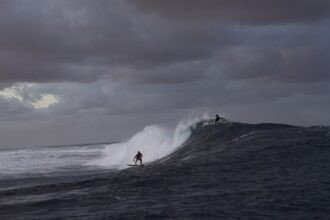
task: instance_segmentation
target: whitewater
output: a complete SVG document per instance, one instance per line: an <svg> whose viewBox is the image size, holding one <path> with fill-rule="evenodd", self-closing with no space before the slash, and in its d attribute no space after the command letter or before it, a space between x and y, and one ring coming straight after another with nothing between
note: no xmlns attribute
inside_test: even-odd
<svg viewBox="0 0 330 220"><path fill-rule="evenodd" d="M41 147L0 150L0 219L157 219L328 219L330 211L330 128L326 126L305 127L270 123L250 124L226 121L217 124L206 116L181 122L173 129L155 125L146 127L129 139L120 143L93 145L85 145L54 147ZM145 167L127 168L126 164L131 163L134 155L139 149L144 155Z"/></svg>
<svg viewBox="0 0 330 220"><path fill-rule="evenodd" d="M45 177L73 175L75 173L90 173L94 171L114 170L127 168L127 164L132 163L132 159L139 149L144 155L143 160L145 164L161 158L167 155L183 144L191 135L191 130L198 121L208 118L210 117L206 114L199 116L190 117L181 121L174 127L167 127L159 125L153 125L147 126L132 137L126 141L117 143L67 146L34 147L14 149L8 149L0 150L0 180L5 180L29 177L37 177L41 175Z"/></svg>

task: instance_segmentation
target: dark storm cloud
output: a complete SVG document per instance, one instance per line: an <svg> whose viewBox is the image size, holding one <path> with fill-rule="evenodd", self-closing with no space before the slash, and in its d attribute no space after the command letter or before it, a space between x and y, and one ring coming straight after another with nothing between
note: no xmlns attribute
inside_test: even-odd
<svg viewBox="0 0 330 220"><path fill-rule="evenodd" d="M330 49L329 45L324 45L320 42L316 45L305 45L284 47L254 46L244 46L231 49L227 51L222 51L218 59L222 66L218 66L218 70L221 69L224 77L228 79L250 79L259 78L269 80L275 80L289 82L304 82L306 83L316 81L330 81L329 69L330 71L330 65L328 61L330 57Z"/></svg>
<svg viewBox="0 0 330 220"><path fill-rule="evenodd" d="M0 19L0 30L1 30L0 43L1 56L0 77L1 81L33 81L37 82L70 80L83 82L94 80L100 75L99 71L93 69L97 63L96 60L107 52L107 48L111 47L111 43L115 37L109 37L108 29L108 25L112 22L118 26L114 31L113 35L121 32L117 14L112 14L106 19L101 17L97 17L98 11L101 7L98 3L92 4L84 4L80 5L75 1L57 1L53 3L49 1L4 1L6 7L1 8ZM103 20L100 24L96 18ZM103 24L103 28L97 26ZM108 37L106 43L104 38Z"/></svg>
<svg viewBox="0 0 330 220"><path fill-rule="evenodd" d="M225 32L220 36L209 26L198 26L169 23L158 20L153 20L130 11L129 7L116 1L59 1L53 2L36 0L34 1L4 1L5 7L0 8L0 59L0 80L4 82L40 82L63 81L92 82L96 80L103 75L113 75L118 78L117 69L121 67L128 69L148 69L161 66L174 65L181 62L189 62L206 58L211 56L215 45L228 43L228 37ZM174 78L168 79L162 74L157 77L156 72L146 81L151 82L153 77L156 83L162 79L171 83ZM139 78L138 71L132 75L132 80Z"/></svg>
<svg viewBox="0 0 330 220"><path fill-rule="evenodd" d="M3 83L26 82L59 82L68 81L88 83L107 77L113 80L122 80L132 83L162 83L166 84L187 82L201 79L207 76L207 69L216 69L218 78L235 79L264 77L270 79L287 81L328 80L328 62L329 52L327 22L314 23L315 29L308 25L301 25L302 31L284 23L282 29L272 25L264 26L234 26L230 21L253 24L262 23L280 23L292 21L317 21L328 17L328 1L289 1L272 1L267 3L260 1L223 1L178 1L174 10L174 1L133 1L108 1L102 0L98 1L74 0L44 1L40 0L26 1L21 0L13 1L6 0L0 10L0 79ZM136 5L158 13L181 15L187 19L166 19L134 9ZM206 18L196 22L189 21L194 16ZM221 19L208 21L208 15ZM319 31L324 33L318 36Z"/></svg>
<svg viewBox="0 0 330 220"><path fill-rule="evenodd" d="M327 0L316 0L312 1L308 0L278 0L274 1L256 0L252 0L248 1L244 0L176 0L178 1L171 0L167 1L159 0L129 0L140 8L151 13L156 13L169 18L193 20L203 20L216 19L222 22L234 22L242 24L270 24L292 22L303 22L314 21L329 18L330 14L330 2Z"/></svg>
<svg viewBox="0 0 330 220"><path fill-rule="evenodd" d="M330 57L330 44L328 40L330 36L330 32L328 28L330 22L321 22L317 25L287 25L264 27L254 26L242 27L237 33L237 35L244 36L241 42L236 44L219 50L210 60L210 64L207 72L217 78L222 78L235 80L262 79L274 81L306 83L330 80L330 66L328 61Z"/></svg>
<svg viewBox="0 0 330 220"><path fill-rule="evenodd" d="M63 143L93 140L108 140L109 136L122 137L129 129L131 133L148 123L173 123L182 116L198 109L223 112L231 119L253 122L258 121L295 122L302 124L329 122L328 110L330 81L330 55L329 2L300 0L285 1L201 0L182 1L136 0L55 0L2 0L0 10L0 89L14 85L21 99L0 97L1 121L0 131L2 143L25 143L26 130L31 127L31 144L43 138L43 143L49 144L47 139L56 144L59 139ZM59 102L46 109L35 109L31 103L41 100L43 94L53 94ZM35 82L34 86L28 86L23 82ZM14 131L19 131L18 139Z"/></svg>

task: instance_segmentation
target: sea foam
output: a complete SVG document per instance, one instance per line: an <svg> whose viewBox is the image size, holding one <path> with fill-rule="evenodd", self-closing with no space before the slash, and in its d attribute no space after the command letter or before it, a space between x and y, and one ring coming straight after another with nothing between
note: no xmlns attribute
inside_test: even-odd
<svg viewBox="0 0 330 220"><path fill-rule="evenodd" d="M168 128L157 125L153 125L147 126L128 140L123 142L109 145L103 150L103 154L101 158L90 161L87 165L92 165L96 166L109 167L121 169L127 167L127 164L133 163L133 157L139 150L143 155L143 162L146 163L159 159L171 153L185 142L191 136L191 129L197 122L210 118L206 113L205 114L188 118L179 122L175 128Z"/></svg>

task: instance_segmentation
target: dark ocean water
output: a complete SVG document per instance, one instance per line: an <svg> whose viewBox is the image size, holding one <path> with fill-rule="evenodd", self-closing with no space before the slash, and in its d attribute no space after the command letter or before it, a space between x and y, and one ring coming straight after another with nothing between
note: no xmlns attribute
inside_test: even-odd
<svg viewBox="0 0 330 220"><path fill-rule="evenodd" d="M204 125L200 122L192 131L191 137L177 150L164 158L141 167L137 167L121 170L86 170L80 173L73 172L63 175L24 176L17 178L0 180L0 219L330 219L330 128L321 126L303 127L275 124L254 124L231 123Z"/></svg>

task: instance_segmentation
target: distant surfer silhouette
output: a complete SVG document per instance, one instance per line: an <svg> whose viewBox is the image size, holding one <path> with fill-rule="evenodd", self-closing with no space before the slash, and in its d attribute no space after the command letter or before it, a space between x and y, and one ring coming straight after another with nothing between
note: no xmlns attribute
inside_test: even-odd
<svg viewBox="0 0 330 220"><path fill-rule="evenodd" d="M215 119L215 123L221 122L220 121L220 120L224 120L225 119L221 117L217 114L216 113Z"/></svg>
<svg viewBox="0 0 330 220"><path fill-rule="evenodd" d="M134 155L133 161L135 161L135 166L137 163L137 161L140 161L140 165L142 165L142 158L143 156L141 152L139 150L135 156Z"/></svg>

